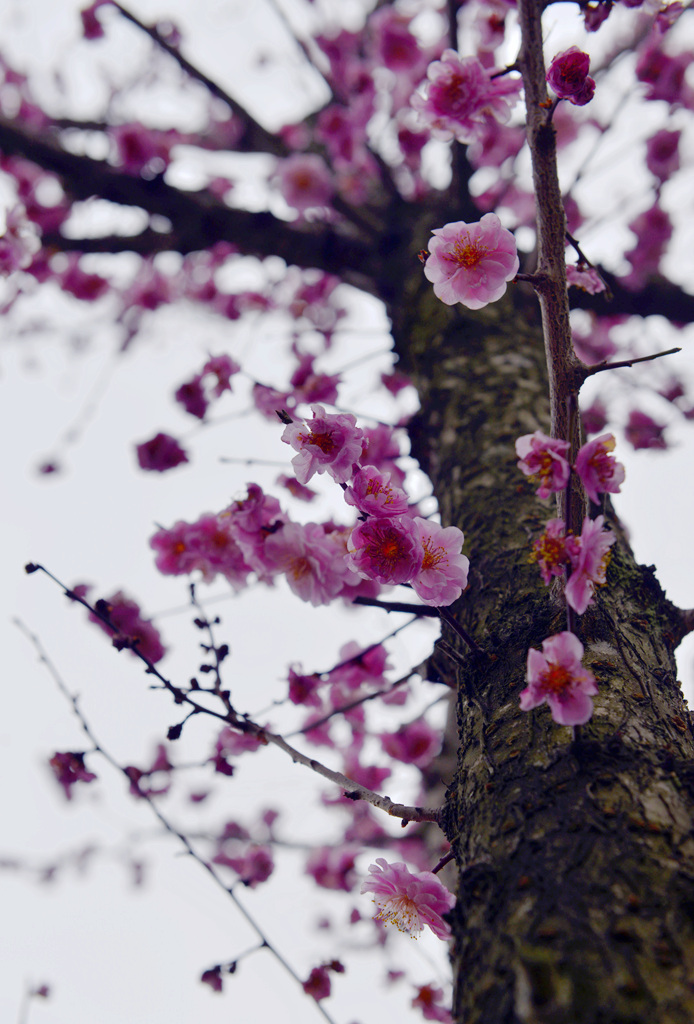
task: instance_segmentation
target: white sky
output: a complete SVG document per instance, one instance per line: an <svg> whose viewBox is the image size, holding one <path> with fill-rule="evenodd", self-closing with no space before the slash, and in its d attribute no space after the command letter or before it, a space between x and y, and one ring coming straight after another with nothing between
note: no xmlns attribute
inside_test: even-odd
<svg viewBox="0 0 694 1024"><path fill-rule="evenodd" d="M191 433L190 420L174 408L169 395L216 346L253 357L257 377L270 375L280 356L283 338L258 337L261 330L215 323L206 317L168 310L154 318L125 358L114 360L115 331L47 291L39 295L23 336L9 335L0 354L1 475L9 483L0 509L4 608L0 624L6 666L5 709L0 735L3 777L1 854L41 865L94 843L99 851L85 878L71 865L53 884L39 884L10 870L0 873L4 946L0 964L0 1019L15 1024L25 983L50 983L54 996L31 1005L30 1024L171 1024L276 1021L304 1024L321 1017L264 952L247 958L219 997L196 981L201 970L237 955L255 942L233 907L168 839L153 838L150 813L124 794L121 779L95 758L87 764L100 778L67 805L48 773L45 760L56 749L85 749L79 727L28 643L9 619L17 615L39 636L102 741L123 763L148 764L156 741L178 717L165 696L146 690L147 680L126 652L117 657L104 637L44 577L25 577L20 568L28 560L41 561L69 584L92 581L103 595L123 586L152 614L186 604L185 583L157 575L146 543L153 526L221 508L251 480L270 486L279 469L220 464L219 456L288 459L277 430L248 417ZM301 659L306 670L329 668L343 641L375 641L397 623L364 613L341 616L294 601L280 588L257 588L216 606L234 654L226 670L241 707L255 713L284 692L287 664ZM692 428L676 424L669 453L621 453L628 475L617 504L631 530L637 558L656 567L671 600L692 606L690 524L694 493ZM268 805L284 810L279 833L293 842L340 835L337 820L320 814L317 794L325 788L274 751L265 750L244 762L234 779L214 778L214 796L197 811L174 802L170 811L193 830L235 818L246 823ZM82 46L73 1L13 0L0 14L0 35L9 58L36 70L44 94L57 89L52 70L58 67L84 100L83 117L97 112L104 67L116 79L124 71L105 46ZM312 932L311 923L328 913L341 925L355 903L368 916L369 899L337 900L303 882L301 854L288 853L270 884L239 894L303 977L322 959L347 954L338 932ZM199 1L162 4L138 0L137 9L144 19L167 13L187 25L189 53L223 83L252 90L254 70L245 61L244 30L256 40L258 10L268 51L284 43L263 3ZM345 956L349 973L337 979L327 1008L340 1023L422 1019L409 1011L410 984L381 993L382 964L370 953ZM188 436L195 463L157 478L133 472L132 445L161 429ZM74 423L88 396L104 377L109 381L92 422L65 457L66 475L56 479L36 477L35 468ZM376 305L364 299L352 333L324 365L330 371L383 346L383 323ZM195 671L198 636L187 614L161 616L162 631L181 651L163 664L167 673L184 678ZM393 964L409 963L413 983L446 980L441 943L401 940ZM375 406L371 374L391 366L383 355L353 373L340 399L363 413L394 414L394 406ZM399 668L418 663L435 632L425 625L390 645ZM151 865L144 888L133 889L128 868L112 855L129 845ZM179 758L207 756L211 732L192 722ZM298 59L289 57L268 86L278 116ZM393 798L411 799L410 776L404 770L387 789ZM135 33L116 25L117 55L140 46ZM641 341L645 349L672 344L657 321ZM690 689L694 681L691 643L681 655L681 677ZM316 81L308 74L302 86L310 96ZM170 103L171 83L162 92L162 110ZM678 358L692 371L691 351ZM245 404L226 397L229 412ZM428 686L421 705L436 694ZM347 932L347 943L365 934Z"/></svg>

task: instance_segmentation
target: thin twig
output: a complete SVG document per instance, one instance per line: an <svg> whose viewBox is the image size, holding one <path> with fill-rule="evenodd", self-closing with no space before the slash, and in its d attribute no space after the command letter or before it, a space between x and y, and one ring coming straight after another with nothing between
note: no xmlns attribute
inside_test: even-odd
<svg viewBox="0 0 694 1024"><path fill-rule="evenodd" d="M650 361L666 356L678 353L682 351L681 347L673 347L673 348L646 356L609 363L604 361L593 366L582 368L579 372L584 380L593 375L599 372L619 368L630 367L638 363Z"/></svg>
<svg viewBox="0 0 694 1024"><path fill-rule="evenodd" d="M204 868L214 881L229 897L250 926L259 937L262 946L266 947L295 982L303 988L302 980L279 951L269 940L261 927L232 890L218 874L212 864L208 862L195 850L187 836L178 830L163 814L151 796L144 789L139 795L149 806L152 812L164 828L182 844L188 854ZM85 734L93 746L94 752L98 752L114 768L127 779L129 785L131 780L127 770L122 767L115 758L98 740L80 707L77 696L71 694L39 640L20 620L14 619L15 623L33 645L39 657L56 684L60 692L70 704ZM319 1002L314 1005L329 1024L336 1024Z"/></svg>

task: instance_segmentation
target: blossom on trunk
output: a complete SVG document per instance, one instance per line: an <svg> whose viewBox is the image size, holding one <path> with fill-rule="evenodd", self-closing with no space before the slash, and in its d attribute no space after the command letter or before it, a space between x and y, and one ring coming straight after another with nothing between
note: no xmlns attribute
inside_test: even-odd
<svg viewBox="0 0 694 1024"><path fill-rule="evenodd" d="M583 614L593 599L595 586L602 585L606 582L606 570L610 554L609 549L616 539L615 533L603 528L604 516L599 516L594 520L584 519L581 536L575 539L569 554L571 562L572 571L565 589L566 601L579 614Z"/></svg>
<svg viewBox="0 0 694 1024"><path fill-rule="evenodd" d="M356 526L351 535L348 562L362 577L386 584L400 584L412 580L422 566L424 551L415 523L406 517L371 519Z"/></svg>
<svg viewBox="0 0 694 1024"><path fill-rule="evenodd" d="M363 451L363 431L357 427L355 417L350 414L327 414L321 405L312 405L313 418L303 423L294 422L286 427L281 440L290 445L299 453L292 460L297 479L303 484L308 483L314 473L328 472L338 483L345 483L351 478L354 464L361 458Z"/></svg>
<svg viewBox="0 0 694 1024"><path fill-rule="evenodd" d="M376 917L386 923L393 923L402 931L408 932L415 938L427 925L437 937L443 940L448 939L451 933L450 927L443 919L442 915L451 910L455 903L455 897L441 882L434 873L426 871L412 874L403 862L388 864L384 858L377 858L376 863L369 866L369 877L362 883L361 893L372 892L378 911Z"/></svg>
<svg viewBox="0 0 694 1024"><path fill-rule="evenodd" d="M563 520L555 518L549 521L544 532L534 543L531 559L537 561L543 580L546 585L550 584L552 577L562 575L569 561L569 552L566 545L571 543L572 538L567 539L565 535L565 526Z"/></svg>
<svg viewBox="0 0 694 1024"><path fill-rule="evenodd" d="M537 430L533 434L523 435L516 440L515 447L519 459L518 468L534 482L539 482L537 494L540 498L547 498L551 493L563 490L569 481L570 467L566 457L569 450L568 442L547 436L541 431Z"/></svg>
<svg viewBox="0 0 694 1024"><path fill-rule="evenodd" d="M499 299L505 293L508 282L514 278L520 268L515 239L511 232L503 228L497 214L487 213L477 223L453 222L433 230L433 237L429 243L429 254L424 267L425 276L433 284L436 296L449 306L459 302L471 309L479 309Z"/></svg>
<svg viewBox="0 0 694 1024"><path fill-rule="evenodd" d="M575 464L575 469L583 484L590 499L594 502L598 502L598 493L606 492L618 494L625 477L625 471L623 465L617 461L611 453L614 449L616 444L614 436L609 433L605 433L583 445L578 451Z"/></svg>
<svg viewBox="0 0 694 1024"><path fill-rule="evenodd" d="M572 726L584 724L590 719L593 709L592 697L597 694L598 690L594 675L582 665L584 647L573 633L565 631L548 638L542 642L542 652L532 648L528 651L527 664L527 687L520 693L520 706L522 710L529 710L547 701L555 723Z"/></svg>
<svg viewBox="0 0 694 1024"><path fill-rule="evenodd" d="M436 137L448 140L454 138L461 142L470 142L477 132L491 119L502 122L507 121L520 90L520 80L503 77L492 78L491 73L473 56L462 58L451 48L443 52L440 61L431 62L427 70L427 81L423 95L416 94L412 100L412 105L422 121Z"/></svg>
<svg viewBox="0 0 694 1024"><path fill-rule="evenodd" d="M435 606L446 606L457 600L467 585L469 559L461 553L464 540L463 532L455 527L444 527L416 516L414 520L424 552L422 562L418 572L412 579L412 587L423 602Z"/></svg>
<svg viewBox="0 0 694 1024"><path fill-rule="evenodd" d="M575 105L585 105L593 98L595 87L595 80L588 75L590 60L589 55L579 50L575 45L555 56L548 69L546 76L547 81L559 99L567 99Z"/></svg>

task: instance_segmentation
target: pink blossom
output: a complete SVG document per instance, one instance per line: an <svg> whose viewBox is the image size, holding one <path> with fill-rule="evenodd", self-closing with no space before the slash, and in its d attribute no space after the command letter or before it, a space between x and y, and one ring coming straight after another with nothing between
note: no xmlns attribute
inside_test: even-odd
<svg viewBox="0 0 694 1024"><path fill-rule="evenodd" d="M444 528L437 524L416 516L414 520L424 552L424 556L418 572L411 580L412 587L423 602L435 606L449 605L458 598L467 586L469 559L461 553L464 540L463 532L455 527Z"/></svg>
<svg viewBox="0 0 694 1024"><path fill-rule="evenodd" d="M108 618L113 628L109 627L97 614L89 612L89 620L100 627L111 639L117 649L133 649L149 661L155 663L162 659L166 650L161 641L160 634L150 620L143 618L140 607L135 601L125 596L124 592L118 591L110 597L96 602L96 609ZM91 587L83 584L78 584L71 589L80 598L86 597Z"/></svg>
<svg viewBox="0 0 694 1024"><path fill-rule="evenodd" d="M223 983L221 975L221 965L218 965L205 971L201 974L200 981L205 984L209 985L213 992L221 993L223 989Z"/></svg>
<svg viewBox="0 0 694 1024"><path fill-rule="evenodd" d="M514 236L502 226L497 214L488 213L477 223L454 222L434 230L429 245L430 254L424 268L425 277L434 284L434 293L448 306L459 302L471 309L479 309L500 298L506 292L507 282L515 277L520 266Z"/></svg>
<svg viewBox="0 0 694 1024"><path fill-rule="evenodd" d="M311 153L302 154L296 153L279 162L277 173L277 184L282 195L288 205L301 212L309 208L324 207L328 205L334 191L332 176L323 158L317 154Z"/></svg>
<svg viewBox="0 0 694 1024"><path fill-rule="evenodd" d="M617 539L613 532L603 528L604 516L599 516L594 520L584 519L581 536L575 539L569 552L572 570L565 589L566 601L579 614L583 614L592 601L596 585L603 585L606 581L606 570L609 559L609 548Z"/></svg>
<svg viewBox="0 0 694 1024"><path fill-rule="evenodd" d="M604 430L607 422L607 411L603 403L598 398L587 408L581 410L581 417L584 429L587 434L597 434Z"/></svg>
<svg viewBox="0 0 694 1024"><path fill-rule="evenodd" d="M302 985L305 993L312 996L317 1002L330 996L331 992L331 983L328 971L325 966L320 966L312 969L308 979Z"/></svg>
<svg viewBox="0 0 694 1024"><path fill-rule="evenodd" d="M470 142L480 128L490 117L502 122L507 120L518 96L521 80L504 77L493 78L476 57L460 58L454 50L446 49L439 60L429 64L424 95L415 94L411 104L417 112L421 121L429 127L435 137L446 139L454 138L461 142Z"/></svg>
<svg viewBox="0 0 694 1024"><path fill-rule="evenodd" d="M589 55L579 50L575 45L555 56L548 69L546 79L552 89L560 99L567 99L573 104L582 106L588 103L593 97L595 89L595 81L588 74L590 62Z"/></svg>
<svg viewBox="0 0 694 1024"><path fill-rule="evenodd" d="M527 687L520 693L520 706L522 710L529 710L547 701L555 723L572 726L585 724L590 718L594 707L591 697L597 694L598 688L593 674L582 666L584 647L574 634L566 631L545 639L542 644L542 652L532 648L528 651L527 666Z"/></svg>
<svg viewBox="0 0 694 1024"><path fill-rule="evenodd" d="M410 30L411 18L388 6L374 11L368 21L368 28L372 41L371 50L373 51L377 66L384 66L398 75L412 79L422 76L427 63L427 58L418 39Z"/></svg>
<svg viewBox="0 0 694 1024"><path fill-rule="evenodd" d="M68 292L82 301L94 302L105 294L110 288L109 281L97 274L87 273L81 269L79 254L72 254L68 255L68 268L58 276L61 289Z"/></svg>
<svg viewBox="0 0 694 1024"><path fill-rule="evenodd" d="M625 477L624 467L611 454L615 447L615 439L612 434L606 433L584 444L578 451L575 464L575 468L583 484L590 499L594 502L598 502L598 493L606 492L613 493L619 493L621 484Z"/></svg>
<svg viewBox="0 0 694 1024"><path fill-rule="evenodd" d="M680 164L678 148L681 135L681 131L670 131L663 129L647 140L646 147L646 165L651 172L661 183L667 180L673 173L679 169Z"/></svg>
<svg viewBox="0 0 694 1024"><path fill-rule="evenodd" d="M310 855L306 863L306 873L313 877L317 885L326 889L351 892L356 882L355 869L356 851L343 847L322 847L314 850Z"/></svg>
<svg viewBox="0 0 694 1024"><path fill-rule="evenodd" d="M563 520L556 518L550 520L541 536L534 542L532 560L537 560L543 580L546 585L550 584L552 577L563 575L566 567L569 563L569 553L567 549L567 539L565 535L565 526Z"/></svg>
<svg viewBox="0 0 694 1024"><path fill-rule="evenodd" d="M228 867L235 871L243 885L253 888L265 881L270 877L274 869L274 863L270 847L262 845L250 844L241 852L237 855L231 855L222 851L218 852L212 859L212 863Z"/></svg>
<svg viewBox="0 0 694 1024"><path fill-rule="evenodd" d="M416 526L409 518L380 518L361 523L352 531L348 559L352 567L362 576L386 584L397 584L410 581L420 569L425 554Z"/></svg>
<svg viewBox="0 0 694 1024"><path fill-rule="evenodd" d="M443 920L442 915L451 910L455 903L455 898L433 872L424 871L413 874L403 862L388 864L384 858L377 858L376 863L369 866L369 877L362 883L361 893L370 892L374 894L374 901L378 909L377 918L387 923L393 923L402 931L409 932L413 937L420 934L426 924L439 939L446 940L451 936L450 926Z"/></svg>
<svg viewBox="0 0 694 1024"><path fill-rule="evenodd" d="M360 468L354 475L350 484L345 491L345 500L348 504L357 508L364 514L379 517L401 516L407 512L409 500L405 492L399 488L391 486L391 473L381 473L375 466L368 465Z"/></svg>
<svg viewBox="0 0 694 1024"><path fill-rule="evenodd" d="M651 43L641 52L636 65L636 78L647 85L646 96L647 100L663 100L671 104L683 103L687 107L691 99L691 92L686 80L686 73L691 64L691 53L683 52L673 56L665 52L660 42Z"/></svg>
<svg viewBox="0 0 694 1024"><path fill-rule="evenodd" d="M101 7L110 3L110 0L96 0L90 6L83 8L80 12L82 23L84 39L93 40L104 36L104 30L102 25L95 12Z"/></svg>
<svg viewBox="0 0 694 1024"><path fill-rule="evenodd" d="M624 429L625 437L636 450L647 448L662 449L667 448L667 443L663 435L666 426L658 423L645 413L639 410L632 410L629 415L628 421Z"/></svg>
<svg viewBox="0 0 694 1024"><path fill-rule="evenodd" d="M437 1021L441 1024L453 1024L453 1019L449 1010L442 1005L443 995L443 990L432 985L425 985L417 988L415 997L412 1001L412 1007L421 1009L424 1019Z"/></svg>
<svg viewBox="0 0 694 1024"><path fill-rule="evenodd" d="M214 771L227 776L233 775L233 767L227 759L232 756L237 756L243 753L256 751L263 744L263 740L256 735L241 732L228 726L224 726L220 731L215 742L214 754L208 760L214 765Z"/></svg>
<svg viewBox="0 0 694 1024"><path fill-rule="evenodd" d="M630 222L629 227L636 236L638 243L624 254L632 265L632 271L622 278L622 283L634 291L642 288L649 278L658 272L660 262L673 232L672 222L667 212L662 209L656 201L650 208Z"/></svg>
<svg viewBox="0 0 694 1024"><path fill-rule="evenodd" d="M84 764L84 753L76 752L57 752L49 761L50 766L58 782L63 788L67 800L72 800L72 788L77 782L82 781L86 783L93 781L98 777L94 774L87 771Z"/></svg>
<svg viewBox="0 0 694 1024"><path fill-rule="evenodd" d="M567 265L566 269L567 285L578 287L590 294L597 294L602 292L607 288L598 271L594 267Z"/></svg>
<svg viewBox="0 0 694 1024"><path fill-rule="evenodd" d="M424 719L419 719L409 724L404 726L394 733L381 733L380 738L383 750L395 760L422 768L428 766L441 749L442 739L441 732L432 728Z"/></svg>
<svg viewBox="0 0 694 1024"><path fill-rule="evenodd" d="M312 501L317 496L318 492L302 484L293 476L289 476L285 474L281 474L277 479L275 483L287 489L291 495L298 500L308 502Z"/></svg>
<svg viewBox="0 0 694 1024"><path fill-rule="evenodd" d="M246 560L244 552L236 538L234 525L229 514L218 515L206 514L192 524L180 520L170 529L160 529L150 540L150 546L158 553L155 562L158 569L164 575L188 574L200 569L204 582L211 582L217 574L223 574L236 591L245 586L246 580L252 569Z"/></svg>
<svg viewBox="0 0 694 1024"><path fill-rule="evenodd" d="M334 683L339 682L351 690L358 690L362 685L381 686L387 684L383 673L391 667L387 662L388 654L385 647L381 644L370 646L365 649L355 641L351 641L340 648L340 663L329 672L329 682Z"/></svg>
<svg viewBox="0 0 694 1024"><path fill-rule="evenodd" d="M327 414L321 405L312 405L313 418L305 423L293 423L287 426L282 435L282 440L300 453L291 460L298 480L303 484L307 483L314 473L328 472L338 483L346 483L352 475L354 465L361 457L364 447L362 430L356 426L356 418L350 414Z"/></svg>
<svg viewBox="0 0 694 1024"><path fill-rule="evenodd" d="M344 557L326 537L323 527L314 523L305 524L287 523L267 538L264 548L265 563L273 570L284 572L291 590L302 599L316 606L328 603L340 593L351 574Z"/></svg>
<svg viewBox="0 0 694 1024"><path fill-rule="evenodd" d="M587 365L594 365L608 359L618 351L618 347L610 335L612 328L623 321L624 317L598 317L592 316L589 327L585 330L575 326L572 331L572 337L574 349L579 359Z"/></svg>
<svg viewBox="0 0 694 1024"><path fill-rule="evenodd" d="M164 472L181 464L189 461L187 455L176 439L169 435L160 432L154 437L148 441L140 444L136 447L138 462L141 469L148 471Z"/></svg>
<svg viewBox="0 0 694 1024"><path fill-rule="evenodd" d="M537 430L532 434L520 436L515 443L516 453L519 457L518 468L533 481L540 484L536 493L541 498L546 498L552 493L563 490L568 483L570 467L566 457L569 450L569 443L563 440L550 438L541 431Z"/></svg>
<svg viewBox="0 0 694 1024"><path fill-rule="evenodd" d="M288 697L291 702L298 705L320 707L322 703L321 699L316 690L321 686L322 681L319 675L315 673L309 676L303 675L296 672L293 667L290 667L288 679L289 687Z"/></svg>

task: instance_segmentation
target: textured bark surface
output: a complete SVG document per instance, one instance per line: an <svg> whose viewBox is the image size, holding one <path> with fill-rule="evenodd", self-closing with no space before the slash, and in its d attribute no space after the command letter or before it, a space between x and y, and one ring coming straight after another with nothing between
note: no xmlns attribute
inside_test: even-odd
<svg viewBox="0 0 694 1024"><path fill-rule="evenodd" d="M460 664L440 652L432 660L439 674L458 685L459 769L446 797L445 826L459 868L459 894L454 916L455 1021L466 1024L680 1024L694 1020L694 783L692 730L676 677L673 650L680 638L679 616L662 593L651 569L636 565L623 538L615 547L607 584L577 626L600 689L592 721L577 731L554 724L546 705L529 714L518 710L528 648L566 627L561 595L543 586L537 567L529 562L530 541L554 512L550 502L540 502L515 466L514 439L547 424L547 396L542 341L534 302L520 293L477 313L445 309L415 277L407 289L408 309L390 309L402 366L416 379L423 407L412 427L413 452L433 481L444 524L462 527L471 564L470 587L452 611L489 655L475 658L445 626L444 638L460 652Z"/></svg>

